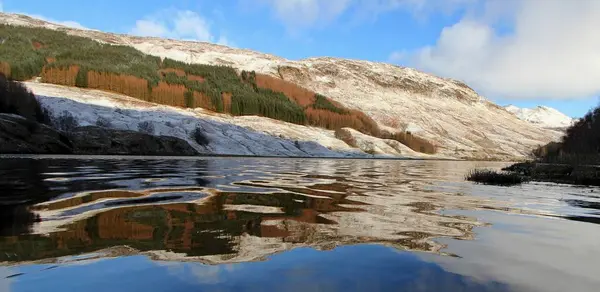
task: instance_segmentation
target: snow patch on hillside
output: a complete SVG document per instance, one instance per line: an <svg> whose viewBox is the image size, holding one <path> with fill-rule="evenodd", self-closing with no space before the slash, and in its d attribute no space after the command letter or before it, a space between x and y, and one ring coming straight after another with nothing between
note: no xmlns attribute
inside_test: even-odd
<svg viewBox="0 0 600 292"><path fill-rule="evenodd" d="M570 126L574 123L575 119L568 116L553 108L545 106L540 106L533 108L519 108L513 105L510 105L505 107L506 110L514 114L520 119L531 123L543 128L566 128Z"/></svg>

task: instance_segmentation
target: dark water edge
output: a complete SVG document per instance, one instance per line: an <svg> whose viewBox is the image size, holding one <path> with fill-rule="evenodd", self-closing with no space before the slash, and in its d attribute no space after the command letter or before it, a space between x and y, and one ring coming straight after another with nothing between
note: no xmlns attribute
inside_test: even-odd
<svg viewBox="0 0 600 292"><path fill-rule="evenodd" d="M0 291L38 291L45 288L54 291L179 291L184 289L218 291L545 291L594 291L600 284L594 269L600 260L599 189L537 183L508 188L472 184L463 180L465 173L474 167L504 168L504 163L442 161L243 158L37 157L0 159L0 188L3 220L0 225Z"/></svg>

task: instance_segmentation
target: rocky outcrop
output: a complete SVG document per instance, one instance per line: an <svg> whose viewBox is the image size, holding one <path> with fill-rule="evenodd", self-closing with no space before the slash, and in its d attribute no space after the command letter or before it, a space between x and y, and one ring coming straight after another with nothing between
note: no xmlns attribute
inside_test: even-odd
<svg viewBox="0 0 600 292"><path fill-rule="evenodd" d="M46 125L26 119L17 115L0 113L0 154L69 154L92 155L154 155L177 156L193 156L199 153L185 141L179 138L164 136L155 136L133 131L119 130L90 126L77 128L67 133L58 131Z"/></svg>
<svg viewBox="0 0 600 292"><path fill-rule="evenodd" d="M74 146L73 150L75 154L90 155L146 155L191 156L196 155L199 153L185 141L178 138L166 136L155 136L134 131L118 130L92 126L80 127L66 134Z"/></svg>
<svg viewBox="0 0 600 292"><path fill-rule="evenodd" d="M11 114L0 114L0 153L7 154L69 154L73 153L73 146L67 137L59 132L48 126L39 123L35 121L28 120L20 116Z"/></svg>

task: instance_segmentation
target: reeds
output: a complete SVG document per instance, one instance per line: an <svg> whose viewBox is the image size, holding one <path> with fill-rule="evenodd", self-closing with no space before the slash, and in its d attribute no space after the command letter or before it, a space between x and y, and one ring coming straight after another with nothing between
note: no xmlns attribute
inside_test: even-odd
<svg viewBox="0 0 600 292"><path fill-rule="evenodd" d="M470 171L466 176L466 180L474 182L488 185L509 186L519 185L520 184L527 181L525 177L518 174L514 172L504 172L506 171L499 172L491 170L485 169L476 169Z"/></svg>

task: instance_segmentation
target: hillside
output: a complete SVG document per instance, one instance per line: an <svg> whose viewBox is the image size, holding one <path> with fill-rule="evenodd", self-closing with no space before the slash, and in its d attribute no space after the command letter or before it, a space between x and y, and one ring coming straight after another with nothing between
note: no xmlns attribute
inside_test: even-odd
<svg viewBox="0 0 600 292"><path fill-rule="evenodd" d="M20 15L0 14L0 23L33 27L42 27L65 32L69 34L93 39L105 43L133 47L146 54L188 63L228 66L235 68L238 74L243 75L242 70L259 73L269 81L281 79L323 96L332 105L353 118L345 125L356 129L355 120L370 126L370 120L375 121L380 129L390 132L402 132L422 138L434 144L439 155L475 159L512 159L526 155L535 147L559 138L561 134L555 131L540 128L520 119L482 97L461 82L436 77L411 69L380 63L330 58L315 58L293 61L274 56L246 50L205 43L169 40L156 38L145 38L68 28ZM310 104L304 106L304 115L308 116L317 106L317 100L313 98ZM317 115L320 124L307 123L332 130L340 125L325 124ZM377 135L364 126L361 130L364 134ZM291 98L288 93L288 98L302 106L301 99ZM273 86L273 82L263 82L263 85ZM369 118L362 117L363 111ZM417 150L424 150L416 146Z"/></svg>
<svg viewBox="0 0 600 292"><path fill-rule="evenodd" d="M197 151L203 154L269 156L353 158L357 157L368 158L374 156L365 152L373 153L378 157L399 157L428 158L428 155L418 153L395 141L379 139L367 136L360 140L360 148L354 148L335 137L334 131L313 127L308 127L255 116L240 116L236 117L224 114L218 114L201 108L189 109L154 104L119 94L96 90L33 82L25 82L26 86L36 94L42 106L48 110L51 116L58 118L68 112L81 126L98 125L101 120L112 128L120 130L139 130L140 123L151 123L154 135L167 135L187 140ZM210 142L206 145L200 145L190 137L190 133L197 128L201 129Z"/></svg>
<svg viewBox="0 0 600 292"><path fill-rule="evenodd" d="M544 106L539 106L531 109L527 108L519 108L513 105L510 105L505 107L506 110L516 115L520 119L524 120L543 128L556 129L565 129L570 126L575 122L575 119L568 116L553 108L548 107Z"/></svg>

